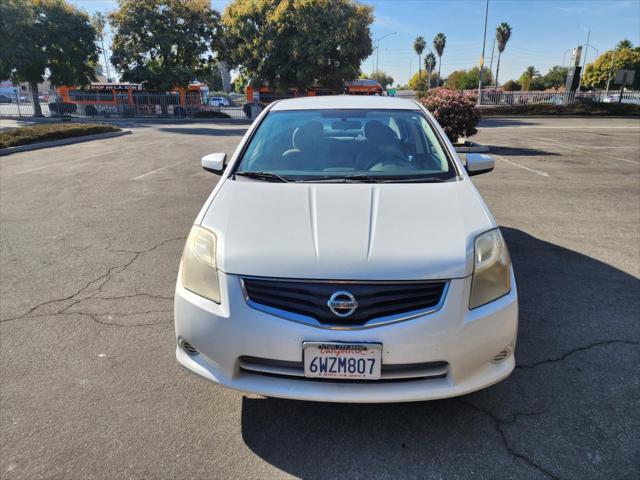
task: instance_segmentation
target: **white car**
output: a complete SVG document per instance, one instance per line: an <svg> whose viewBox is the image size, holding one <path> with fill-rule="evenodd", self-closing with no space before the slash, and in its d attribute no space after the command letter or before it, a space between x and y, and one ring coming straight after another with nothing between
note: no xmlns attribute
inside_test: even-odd
<svg viewBox="0 0 640 480"><path fill-rule="evenodd" d="M223 175L196 219L184 248L175 294L176 360L190 371L227 387L272 397L335 402L392 402L427 400L462 395L500 382L513 371L519 306L513 272L505 242L495 220L468 176L493 170L494 161L486 155L468 154L466 168L432 115L417 102L392 97L326 96L284 100L268 105L247 132L227 164L225 154L212 153L201 160L204 169Z"/></svg>
<svg viewBox="0 0 640 480"><path fill-rule="evenodd" d="M209 97L209 105L213 107L229 107L230 103L228 99L224 97L219 96Z"/></svg>

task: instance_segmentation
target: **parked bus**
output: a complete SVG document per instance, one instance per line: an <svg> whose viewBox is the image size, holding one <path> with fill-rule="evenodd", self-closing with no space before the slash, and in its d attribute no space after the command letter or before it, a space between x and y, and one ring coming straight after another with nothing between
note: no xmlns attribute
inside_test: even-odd
<svg viewBox="0 0 640 480"><path fill-rule="evenodd" d="M288 98L302 96L342 95L340 94L355 95L382 95L383 89L381 85L374 80L366 79L357 79L357 80L346 82L343 88L339 90L334 90L325 88L311 87L302 92L296 89L291 89L284 93L276 93L267 86L262 86L255 88L249 84L246 88L246 92L247 102L251 103L255 99L263 103L267 104L280 98Z"/></svg>
<svg viewBox="0 0 640 480"><path fill-rule="evenodd" d="M187 89L177 88L167 93L144 90L142 84L136 83L117 82L115 83L91 83L88 89L80 89L76 87L62 86L57 89L59 102L50 103L50 108L59 111L55 104L59 103L75 105L75 111L81 115L92 116L110 114L167 115L183 116L208 109L209 88L206 84L198 82L191 83Z"/></svg>

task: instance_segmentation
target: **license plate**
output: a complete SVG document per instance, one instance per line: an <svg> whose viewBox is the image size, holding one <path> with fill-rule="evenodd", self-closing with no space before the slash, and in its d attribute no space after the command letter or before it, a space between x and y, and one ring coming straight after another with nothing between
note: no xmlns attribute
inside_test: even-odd
<svg viewBox="0 0 640 480"><path fill-rule="evenodd" d="M371 344L367 343L357 344L313 342L303 342L304 373L306 377L315 378L354 379L375 380L380 378L381 370L382 344Z"/></svg>

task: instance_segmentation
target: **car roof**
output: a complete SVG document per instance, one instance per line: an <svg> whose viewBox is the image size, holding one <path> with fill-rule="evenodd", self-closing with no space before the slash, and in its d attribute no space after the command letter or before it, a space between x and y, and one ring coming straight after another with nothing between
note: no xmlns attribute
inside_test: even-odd
<svg viewBox="0 0 640 480"><path fill-rule="evenodd" d="M419 110L417 103L411 100L402 98L382 96L348 95L340 95L336 96L317 96L293 98L279 101L273 104L272 111L300 110L331 109L388 109L411 110Z"/></svg>

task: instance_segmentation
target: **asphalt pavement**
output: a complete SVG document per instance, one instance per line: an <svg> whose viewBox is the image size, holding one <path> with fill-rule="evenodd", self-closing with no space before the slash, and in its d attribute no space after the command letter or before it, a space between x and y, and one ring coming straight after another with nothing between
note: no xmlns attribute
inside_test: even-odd
<svg viewBox="0 0 640 480"><path fill-rule="evenodd" d="M247 126L230 124L140 123L132 125L133 135L0 157L0 479L67 478L71 479L350 478L487 478L638 479L640 470L640 119L496 118L484 120L474 140L490 146L496 157L496 171L473 178L504 231L514 265L520 297L520 322L516 370L507 380L483 391L450 400L392 405L344 405L269 399L227 390L191 375L176 364L172 312L173 289L182 247L194 218L218 180L200 168L200 156L216 151L233 152Z"/></svg>

